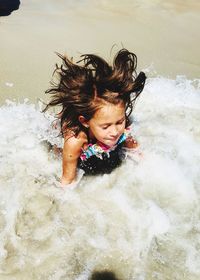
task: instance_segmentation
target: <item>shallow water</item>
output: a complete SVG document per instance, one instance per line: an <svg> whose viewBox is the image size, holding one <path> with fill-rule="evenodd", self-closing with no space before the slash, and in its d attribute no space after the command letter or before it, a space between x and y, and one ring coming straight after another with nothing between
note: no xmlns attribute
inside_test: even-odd
<svg viewBox="0 0 200 280"><path fill-rule="evenodd" d="M0 280L7 280L67 280L86 280L94 270L108 269L115 272L118 277L124 280L200 280L200 245L199 241L200 227L200 119L199 40L199 1L164 1L158 0L124 1L123 7L120 1L58 1L48 1L30 0L21 2L20 9L7 18L0 18L0 57L1 61L0 78L0 168ZM61 160L49 151L46 141L59 145L61 141L51 127L53 117L48 114L42 114L38 98L44 99L44 91L48 86L54 66L57 61L54 51L66 52L76 57L81 53L94 52L108 57L112 45L116 43L121 48L121 42L129 49L137 53L139 61L139 70L144 69L149 77L144 91L138 101L134 113L134 133L140 144L143 157L128 157L122 166L109 175L82 178L77 188L64 190L60 188Z"/></svg>
<svg viewBox="0 0 200 280"><path fill-rule="evenodd" d="M188 80L181 76L175 80L158 77L148 79L146 88L137 104L135 112L134 131L137 136L143 156L138 160L128 158L122 166L109 175L83 178L76 189L59 189L59 178L61 171L61 161L50 152L44 144L44 140L53 141L51 126L52 118L41 113L39 107L28 102L18 103L7 102L0 110L0 162L1 166L0 187L0 223L1 229L0 240L0 279L71 279L82 280L87 279L93 270L110 269L123 279L158 279L197 280L200 276L200 245L199 241L200 227L200 184L200 131L199 127L200 115L200 80Z"/></svg>

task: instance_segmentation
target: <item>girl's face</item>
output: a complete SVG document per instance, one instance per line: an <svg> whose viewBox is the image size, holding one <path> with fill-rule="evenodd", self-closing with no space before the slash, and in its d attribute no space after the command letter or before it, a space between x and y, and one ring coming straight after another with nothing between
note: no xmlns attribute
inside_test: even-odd
<svg viewBox="0 0 200 280"><path fill-rule="evenodd" d="M89 125L89 129L90 137L94 138L108 146L112 147L116 144L119 138L122 134L124 132L126 119L125 116L125 106L122 102L116 105L107 102L103 104L101 108L97 110L92 118L86 123Z"/></svg>

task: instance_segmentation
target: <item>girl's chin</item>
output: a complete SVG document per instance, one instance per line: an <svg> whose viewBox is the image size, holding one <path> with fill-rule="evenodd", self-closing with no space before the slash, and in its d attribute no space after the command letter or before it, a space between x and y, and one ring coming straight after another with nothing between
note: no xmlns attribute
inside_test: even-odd
<svg viewBox="0 0 200 280"><path fill-rule="evenodd" d="M104 144L110 147L115 146L117 142L117 140L114 141L108 140L109 141L105 141Z"/></svg>

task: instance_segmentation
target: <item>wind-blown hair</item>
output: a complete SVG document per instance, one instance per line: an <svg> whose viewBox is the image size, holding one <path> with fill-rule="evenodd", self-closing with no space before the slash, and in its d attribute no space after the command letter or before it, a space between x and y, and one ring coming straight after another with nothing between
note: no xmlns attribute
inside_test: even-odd
<svg viewBox="0 0 200 280"><path fill-rule="evenodd" d="M85 120L90 120L94 115L97 110L101 107L103 103L108 102L112 104L119 104L120 102L124 102L126 110L126 120L128 124L130 114L132 112L135 101L143 90L146 78L145 74L141 71L138 76L136 71L137 65L137 56L133 53L125 49L121 49L114 58L112 66L99 56L91 54L80 55L82 59L75 64L70 59L60 54L56 54L62 59L62 63L60 67L56 64L56 68L53 74L57 73L59 77L59 83L52 82L52 87L45 92L51 94L52 94L52 99L46 106L44 110L45 111L52 106L60 105L62 109L59 115L61 122L61 129L62 135L67 130L73 131L76 135L81 131L85 129L79 121L79 115L84 116Z"/></svg>

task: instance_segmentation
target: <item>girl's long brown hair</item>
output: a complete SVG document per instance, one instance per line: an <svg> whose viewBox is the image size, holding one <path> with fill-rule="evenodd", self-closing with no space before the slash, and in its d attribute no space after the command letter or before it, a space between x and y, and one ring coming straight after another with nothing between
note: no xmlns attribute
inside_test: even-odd
<svg viewBox="0 0 200 280"><path fill-rule="evenodd" d="M52 87L45 92L52 95L51 101L46 106L44 110L45 111L52 106L61 105L61 112L59 116L61 120L62 134L67 130L73 131L77 135L80 131L84 129L78 118L80 115L84 116L86 120L90 120L102 103L104 101L114 104L118 104L120 102L125 102L127 123L134 106L135 101L144 88L146 77L145 72L140 72L138 76L136 71L137 65L137 56L125 49L121 49L114 58L112 66L99 56L91 54L87 54L81 55L81 60L76 63L74 63L66 57L59 54L58 55L62 60L61 67L56 64L56 68L53 74L57 73L59 77L59 83L52 82Z"/></svg>

